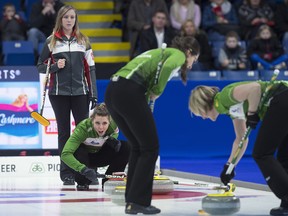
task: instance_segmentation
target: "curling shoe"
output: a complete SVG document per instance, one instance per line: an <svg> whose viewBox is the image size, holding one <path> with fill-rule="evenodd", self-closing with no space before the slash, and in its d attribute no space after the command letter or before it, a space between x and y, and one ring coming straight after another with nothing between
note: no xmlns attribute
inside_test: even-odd
<svg viewBox="0 0 288 216"><path fill-rule="evenodd" d="M270 215L275 216L288 216L288 208L280 207L275 208L271 209L270 214Z"/></svg>
<svg viewBox="0 0 288 216"><path fill-rule="evenodd" d="M76 186L78 192L79 191L88 191L89 189L89 185L85 184L83 185L79 185L79 184Z"/></svg>
<svg viewBox="0 0 288 216"><path fill-rule="evenodd" d="M126 204L125 213L128 214L136 214L140 213L145 214L157 214L161 212L161 210L155 207L150 205L151 206L143 206L138 204L132 203L128 203Z"/></svg>
<svg viewBox="0 0 288 216"><path fill-rule="evenodd" d="M97 178L91 182L90 185L99 185L99 180Z"/></svg>
<svg viewBox="0 0 288 216"><path fill-rule="evenodd" d="M280 207L275 208L271 209L270 214L270 215L275 216L288 216L288 196L286 195L281 201Z"/></svg>
<svg viewBox="0 0 288 216"><path fill-rule="evenodd" d="M75 185L75 181L73 177L65 177L63 181L63 185Z"/></svg>

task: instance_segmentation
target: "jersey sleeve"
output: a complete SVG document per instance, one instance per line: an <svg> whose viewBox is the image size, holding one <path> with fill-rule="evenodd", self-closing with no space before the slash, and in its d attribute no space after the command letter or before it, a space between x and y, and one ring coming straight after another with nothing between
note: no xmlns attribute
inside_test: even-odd
<svg viewBox="0 0 288 216"><path fill-rule="evenodd" d="M66 143L61 154L61 160L67 165L74 170L78 172L80 172L85 166L85 165L79 162L74 156L74 154L76 151L85 140L87 137L88 139L88 134L87 130L85 126L85 120L84 120L77 126L72 134Z"/></svg>

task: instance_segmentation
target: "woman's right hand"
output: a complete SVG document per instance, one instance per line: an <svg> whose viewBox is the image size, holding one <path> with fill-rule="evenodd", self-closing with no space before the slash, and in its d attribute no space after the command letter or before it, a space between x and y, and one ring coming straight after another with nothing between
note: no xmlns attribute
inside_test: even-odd
<svg viewBox="0 0 288 216"><path fill-rule="evenodd" d="M59 67L61 69L65 67L65 65L66 59L59 59L57 62L58 69Z"/></svg>

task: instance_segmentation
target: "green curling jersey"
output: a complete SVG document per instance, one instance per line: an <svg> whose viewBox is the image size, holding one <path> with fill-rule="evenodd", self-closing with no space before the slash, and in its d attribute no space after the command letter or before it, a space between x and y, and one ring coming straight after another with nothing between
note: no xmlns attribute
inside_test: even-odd
<svg viewBox="0 0 288 216"><path fill-rule="evenodd" d="M243 102L239 102L234 99L233 96L233 91L235 87L243 84L251 82L252 81L247 81L245 82L239 82L233 83L224 87L221 92L218 92L215 97L214 102L214 106L217 111L221 114L225 114L229 115L232 119L246 119L246 114L248 111L248 107L249 105L247 100ZM263 104L263 107L260 109L258 114L261 120L262 120L269 106L270 101L280 84L282 84L288 87L288 82L286 81L275 81L272 88L270 90L267 95L267 97ZM261 91L262 97L266 88L269 83L268 81L257 81L261 86Z"/></svg>
<svg viewBox="0 0 288 216"><path fill-rule="evenodd" d="M79 162L74 156L75 151L81 146L79 145L84 145L90 153L94 153L99 151L104 143L111 136L117 139L119 134L119 130L117 126L113 120L111 122L106 132L104 137L100 137L94 129L91 118L87 118L79 123L65 145L61 155L61 160L71 168L76 171L80 172L85 166L85 165Z"/></svg>
<svg viewBox="0 0 288 216"><path fill-rule="evenodd" d="M113 77L118 76L128 79L134 80L137 83L143 86L147 89L147 95L149 96L151 93L155 95L160 95L164 90L167 83L172 77L176 75L181 67L185 63L186 59L185 54L181 51L177 49L173 48L166 48L162 55L162 49L158 48L147 51L139 55L133 59L118 71ZM158 63L162 60L162 64L158 81L155 85L155 79L157 71Z"/></svg>

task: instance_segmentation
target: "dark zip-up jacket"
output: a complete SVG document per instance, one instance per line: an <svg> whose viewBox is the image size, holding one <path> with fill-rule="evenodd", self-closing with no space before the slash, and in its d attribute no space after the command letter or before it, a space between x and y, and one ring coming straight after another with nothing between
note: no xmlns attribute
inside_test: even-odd
<svg viewBox="0 0 288 216"><path fill-rule="evenodd" d="M256 38L250 41L248 48L247 53L249 57L253 54L257 54L262 58L264 58L264 55L267 54L271 54L271 60L268 61L271 62L277 58L284 54L284 50L282 45L280 41L277 37L272 37L268 39L264 39Z"/></svg>
<svg viewBox="0 0 288 216"><path fill-rule="evenodd" d="M43 0L35 2L32 6L31 11L29 15L29 20L30 28L36 28L38 29L46 35L47 38L52 32L55 25L57 14L61 7L64 6L64 2L63 4L62 2L57 0L54 5L55 14L49 14L43 15L42 12L43 8L44 10L44 6L42 1Z"/></svg>
<svg viewBox="0 0 288 216"><path fill-rule="evenodd" d="M96 82L95 65L93 54L91 47L86 48L86 46L78 43L75 36L71 36L69 40L64 34L58 33L54 34L57 39L56 45L51 51L50 41L51 43L51 36L47 39L45 43L41 54L39 57L37 66L39 73L45 73L46 71L48 58L51 57L50 77L49 86L49 95L63 95L70 96L85 95L89 94L90 97L94 97L98 98L96 86ZM66 58L65 67L61 69L57 67L57 61L64 58L65 60Z"/></svg>

